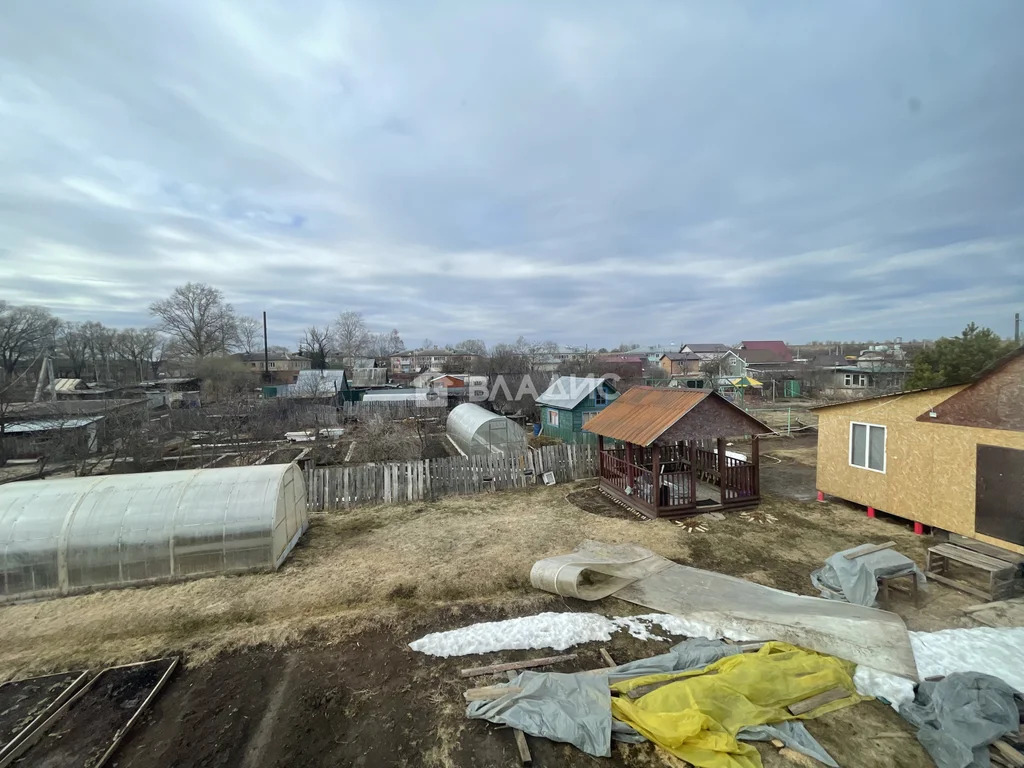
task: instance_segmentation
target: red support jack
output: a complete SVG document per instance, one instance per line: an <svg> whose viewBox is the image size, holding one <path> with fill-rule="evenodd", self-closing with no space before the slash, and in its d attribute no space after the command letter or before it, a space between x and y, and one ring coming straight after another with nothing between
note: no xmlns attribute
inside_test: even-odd
<svg viewBox="0 0 1024 768"><path fill-rule="evenodd" d="M923 524L919 522L915 521L914 524L914 533L917 535L922 535L924 532Z"/></svg>
<svg viewBox="0 0 1024 768"><path fill-rule="evenodd" d="M867 517L870 518L875 518L876 514L876 511L874 507L868 505L867 510Z"/></svg>
<svg viewBox="0 0 1024 768"><path fill-rule="evenodd" d="M823 491L818 491L817 494L817 501L822 502L825 500Z"/></svg>

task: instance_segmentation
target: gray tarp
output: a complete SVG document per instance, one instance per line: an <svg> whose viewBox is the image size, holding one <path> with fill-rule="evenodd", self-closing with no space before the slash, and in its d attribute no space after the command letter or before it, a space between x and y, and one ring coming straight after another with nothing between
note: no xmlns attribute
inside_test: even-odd
<svg viewBox="0 0 1024 768"><path fill-rule="evenodd" d="M512 726L530 735L572 744L588 754L609 757L612 739L634 743L646 740L630 726L612 718L609 684L626 679L653 674L702 668L724 657L740 652L740 648L717 640L693 638L676 645L666 653L599 671L567 674L523 671L508 686L523 688L521 693L508 695L496 700L470 702L466 710L469 717ZM837 768L836 764L799 721L741 729L738 738L750 741L760 741L778 738L791 748Z"/></svg>
<svg viewBox="0 0 1024 768"><path fill-rule="evenodd" d="M1016 731L1019 726L1019 711L1014 699L1014 690L999 678L977 672L953 673L939 681L924 681L918 687L915 700L900 707L900 714L918 729L917 737L939 768L989 768L990 763L988 746L1006 733Z"/></svg>
<svg viewBox="0 0 1024 768"><path fill-rule="evenodd" d="M895 614L857 605L797 595L719 573L682 566L636 545L615 545L584 540L575 552L535 562L530 577L535 588L586 600L596 600L611 596L708 625L720 636L730 632L753 639L782 641L916 680L917 672L909 637L902 619Z"/></svg>
<svg viewBox="0 0 1024 768"><path fill-rule="evenodd" d="M915 573L919 588L925 586L925 576L911 559L891 549L882 550L850 559L845 557L846 553L854 552L865 545L861 545L831 555L823 567L811 573L811 583L822 592L822 598L843 599L851 603L869 607L875 605L878 588L876 579Z"/></svg>

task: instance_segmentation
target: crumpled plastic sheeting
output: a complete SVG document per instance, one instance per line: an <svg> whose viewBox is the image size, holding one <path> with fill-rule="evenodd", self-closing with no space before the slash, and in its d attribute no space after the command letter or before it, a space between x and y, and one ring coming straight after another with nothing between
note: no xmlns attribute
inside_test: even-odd
<svg viewBox="0 0 1024 768"><path fill-rule="evenodd" d="M634 700L622 695L611 698L613 717L625 722L675 756L701 768L761 768L761 760L756 748L737 742L737 733L745 727L798 719L810 719L866 699L856 693L852 679L853 666L849 662L803 650L784 643L767 643L759 652L726 657L701 670L688 670L678 681L679 672L632 679L613 685L613 690L622 694L639 687L673 679L668 683ZM847 690L849 696L822 705L804 714L795 716L788 711L787 706L836 688Z"/></svg>
<svg viewBox="0 0 1024 768"><path fill-rule="evenodd" d="M777 739L783 742L785 746L815 759L831 768L840 768L838 764L807 730L803 723L798 721L787 721L778 723L744 728L738 732L737 739L744 741L769 741L773 739Z"/></svg>
<svg viewBox="0 0 1024 768"><path fill-rule="evenodd" d="M1019 714L1014 698L1014 690L999 678L976 672L952 673L940 681L926 681L919 684L915 700L900 707L900 714L918 729L917 737L939 768L989 768L990 763L988 746L1005 733L1018 730Z"/></svg>
<svg viewBox="0 0 1024 768"><path fill-rule="evenodd" d="M864 547L860 545L834 554L827 559L823 567L812 572L810 576L812 584L821 591L822 597L843 600L854 604L871 607L875 605L878 589L877 578L898 576L914 573L920 589L925 586L925 576L911 559L891 549L878 551L849 560L845 555Z"/></svg>
<svg viewBox="0 0 1024 768"><path fill-rule="evenodd" d="M618 598L686 619L698 620L714 627L719 636L741 635L761 640L779 640L916 680L917 672L907 630L901 618L895 614L848 603L798 595L718 573L679 565L639 546L583 541L575 552L536 561L531 571L532 586L565 596L594 601L613 594Z"/></svg>
<svg viewBox="0 0 1024 768"><path fill-rule="evenodd" d="M639 743L648 740L631 726L612 718L609 685L638 676L703 668L725 657L739 653L741 648L716 640L691 638L675 646L666 653L599 671L572 674L523 671L509 686L524 687L523 693L509 695L496 700L471 702L467 709L468 716L514 727L534 736L571 744L592 755L610 757L610 740ZM736 737L745 741L762 741L778 738L791 748L836 768L835 762L799 721L743 728Z"/></svg>
<svg viewBox="0 0 1024 768"><path fill-rule="evenodd" d="M532 735L571 744L590 754L607 757L610 753L612 722L609 684L632 677L702 668L726 656L738 653L740 649L736 646L701 638L684 641L663 654L592 673L558 673L523 671L510 686L523 687L522 693L505 696L497 700L470 702L466 711L469 717L510 725ZM623 740L628 740L628 729L622 729Z"/></svg>

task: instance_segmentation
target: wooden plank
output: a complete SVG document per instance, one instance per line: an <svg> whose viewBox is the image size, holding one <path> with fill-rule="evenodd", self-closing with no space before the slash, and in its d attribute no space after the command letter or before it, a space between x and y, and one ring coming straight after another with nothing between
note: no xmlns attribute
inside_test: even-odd
<svg viewBox="0 0 1024 768"><path fill-rule="evenodd" d="M606 649L602 647L598 650L601 656L606 665L611 668L618 666L611 655Z"/></svg>
<svg viewBox="0 0 1024 768"><path fill-rule="evenodd" d="M985 599L991 599L993 595L981 589L954 579L929 571L926 574L926 578L931 579L939 583Z"/></svg>
<svg viewBox="0 0 1024 768"><path fill-rule="evenodd" d="M794 715L804 714L826 704L849 697L850 692L842 688L835 688L793 704L788 707L789 712Z"/></svg>
<svg viewBox="0 0 1024 768"><path fill-rule="evenodd" d="M1010 745L1001 739L991 744L1009 764L1015 768L1024 768L1024 754Z"/></svg>
<svg viewBox="0 0 1024 768"><path fill-rule="evenodd" d="M1024 563L1024 554L1009 551L996 546L960 535L953 533L949 533L949 542L959 547L970 549L997 559L1003 560L1010 563L1019 565Z"/></svg>
<svg viewBox="0 0 1024 768"><path fill-rule="evenodd" d="M979 568L998 572L1006 570L1015 570L1014 564L977 552L950 544L939 544L929 549L929 551L958 562L975 566Z"/></svg>
<svg viewBox="0 0 1024 768"><path fill-rule="evenodd" d="M962 609L962 613L972 613L994 607L1008 607L1012 605L1020 605L1024 606L1024 601L1013 599L1012 602L1007 599L1000 600L973 605Z"/></svg>
<svg viewBox="0 0 1024 768"><path fill-rule="evenodd" d="M571 654L531 659L513 662L501 663L480 667L462 669L459 674L463 677L471 677L501 672L545 666L576 659L578 654Z"/></svg>
<svg viewBox="0 0 1024 768"><path fill-rule="evenodd" d="M846 553L844 557L849 560L853 560L866 555L892 548L896 546L896 542L892 541L889 541L882 544L871 545L855 551Z"/></svg>
<svg viewBox="0 0 1024 768"><path fill-rule="evenodd" d="M127 733L142 715L145 710L162 689L178 665L179 657L174 657L171 663L127 722L121 729L117 731L110 746L95 765L98 768L102 768L116 751L124 739Z"/></svg>
<svg viewBox="0 0 1024 768"><path fill-rule="evenodd" d="M516 686L498 685L474 688L466 690L463 695L466 701L473 701L494 700L510 694L516 694L521 693L524 689Z"/></svg>
<svg viewBox="0 0 1024 768"><path fill-rule="evenodd" d="M532 765L532 757L523 731L519 729L513 728L512 730L521 762L521 764L527 766ZM516 676L514 672L508 670L507 675L509 682L515 681Z"/></svg>

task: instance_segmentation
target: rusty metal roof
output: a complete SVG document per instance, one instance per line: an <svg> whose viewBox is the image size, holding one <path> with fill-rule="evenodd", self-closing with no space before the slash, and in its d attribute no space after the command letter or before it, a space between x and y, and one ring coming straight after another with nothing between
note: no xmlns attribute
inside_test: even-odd
<svg viewBox="0 0 1024 768"><path fill-rule="evenodd" d="M587 422L583 428L587 431L638 445L649 445L699 403L712 393L708 390L686 390L666 388L633 387Z"/></svg>
<svg viewBox="0 0 1024 768"><path fill-rule="evenodd" d="M631 388L585 424L583 429L592 433L642 446L649 446L671 427L683 418L700 403L709 397L717 398L729 407L737 410L754 426L763 429L763 433L772 433L772 429L720 395L710 390L688 390L660 387L639 386Z"/></svg>

